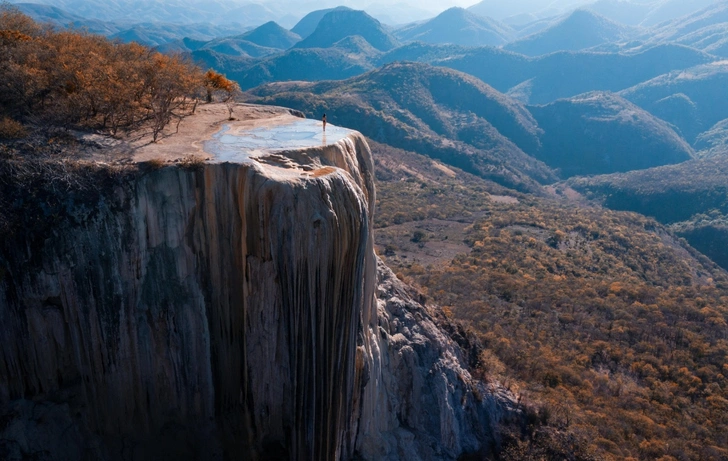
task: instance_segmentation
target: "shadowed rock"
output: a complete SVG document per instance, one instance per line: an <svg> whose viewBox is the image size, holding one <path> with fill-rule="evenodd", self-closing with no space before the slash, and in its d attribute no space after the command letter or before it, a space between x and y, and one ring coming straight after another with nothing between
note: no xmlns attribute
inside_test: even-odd
<svg viewBox="0 0 728 461"><path fill-rule="evenodd" d="M455 459L462 453L490 449L496 442L495 425L509 410L509 398L472 380L457 347L384 266L377 267L371 231L375 197L371 151L359 133L330 129L330 140L314 147L286 148L296 132L303 147L310 144L310 121L298 119L285 110L249 107L235 109L247 118L241 122L220 121L225 108L200 110L197 124L159 144L135 147L134 158L172 161L190 153L205 161L161 164L119 185L82 220L68 219L48 236L14 235L3 243L0 263L0 326L5 343L0 354L0 454L10 459L50 452L48 459L76 459L81 452L95 459L354 459ZM220 146L247 149L233 162ZM268 129L276 134L266 140Z"/></svg>

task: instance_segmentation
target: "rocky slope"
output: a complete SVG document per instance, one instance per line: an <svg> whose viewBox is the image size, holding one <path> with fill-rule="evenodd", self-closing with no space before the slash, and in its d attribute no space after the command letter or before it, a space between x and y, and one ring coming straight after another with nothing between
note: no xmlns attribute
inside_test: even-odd
<svg viewBox="0 0 728 461"><path fill-rule="evenodd" d="M66 215L46 233L21 232L4 239L0 256L0 328L4 342L0 358L0 457L4 459L232 459L455 459L463 453L486 452L496 447L499 421L519 415L508 396L471 379L461 350L436 324L430 314L374 256L371 220L375 198L371 152L360 134L332 126L322 140L317 122L298 119L285 110L250 107L235 108L242 121L228 123L226 108L208 106L180 127L180 134L154 145L134 144L100 154L148 165L104 195L92 208L67 204Z"/></svg>

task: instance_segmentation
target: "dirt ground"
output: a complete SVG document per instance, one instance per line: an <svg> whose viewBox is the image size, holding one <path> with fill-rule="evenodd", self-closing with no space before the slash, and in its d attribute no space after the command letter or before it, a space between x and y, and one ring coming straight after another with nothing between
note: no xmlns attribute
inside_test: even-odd
<svg viewBox="0 0 728 461"><path fill-rule="evenodd" d="M246 130L289 123L298 119L288 109L270 106L264 106L241 104L235 106L233 116L235 120L229 120L226 104L204 104L197 107L194 115L184 118L177 129L176 123L170 124L157 142L153 144L151 133L141 133L138 137L129 139L133 152L133 160L138 163L155 159L166 161L173 161L190 156L199 157L205 160L212 160L211 155L203 150L203 143L208 140L221 129L222 125L227 123L236 128Z"/></svg>
<svg viewBox="0 0 728 461"><path fill-rule="evenodd" d="M470 252L470 248L463 241L466 228L473 223L469 221L430 219L419 221L409 222L375 230L376 251L391 267L419 264L425 267L451 261L457 254L466 254Z"/></svg>
<svg viewBox="0 0 728 461"><path fill-rule="evenodd" d="M232 131L243 132L269 126L271 127L293 123L301 120L291 110L279 107L242 104L237 104L234 109L233 120L229 120L229 113L225 104L199 104L194 114L183 118L179 124L174 120L162 133L155 144L153 140L151 130L146 129L131 133L119 138L91 133L75 133L86 145L94 147L82 152L84 159L105 163L124 163L158 161L170 163L191 157L206 161L212 160L212 155L204 150L204 143L212 138L224 125L228 125Z"/></svg>

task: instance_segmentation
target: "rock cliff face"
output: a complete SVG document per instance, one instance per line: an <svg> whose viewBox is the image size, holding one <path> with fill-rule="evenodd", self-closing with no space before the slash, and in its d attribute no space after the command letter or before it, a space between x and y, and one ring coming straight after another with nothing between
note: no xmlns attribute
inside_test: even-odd
<svg viewBox="0 0 728 461"><path fill-rule="evenodd" d="M3 243L0 259L0 414L0 458L7 459L209 459L454 459L463 453L489 449L496 441L497 421L511 413L507 398L472 381L458 348L387 269L377 262L373 251L372 219L375 196L371 153L362 136L352 132L330 144L275 153L266 151L238 163L211 161L191 168L173 165L142 173L107 196L93 212L74 217L40 240L20 235Z"/></svg>

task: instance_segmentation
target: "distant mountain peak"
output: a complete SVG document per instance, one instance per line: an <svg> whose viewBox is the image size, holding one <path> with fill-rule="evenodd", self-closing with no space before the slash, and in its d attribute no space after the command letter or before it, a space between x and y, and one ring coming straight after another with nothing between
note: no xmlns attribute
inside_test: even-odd
<svg viewBox="0 0 728 461"><path fill-rule="evenodd" d="M351 8L344 6L337 6L339 7L318 10L310 12L299 21L291 30L292 32L298 34L301 38L306 38L314 32L320 21L325 15L332 11L352 10Z"/></svg>
<svg viewBox="0 0 728 461"><path fill-rule="evenodd" d="M453 16L466 17L469 15L473 15L475 14L471 13L465 9L464 8L455 6L448 9L439 14L438 16L442 16L444 17L449 16Z"/></svg>
<svg viewBox="0 0 728 461"><path fill-rule="evenodd" d="M479 16L469 11L459 7L453 7L441 13L434 18L428 21L403 27L396 32L399 39L407 41L421 41L426 43L449 44L454 44L466 46L502 45L511 39L513 32L510 27L489 18Z"/></svg>
<svg viewBox="0 0 728 461"><path fill-rule="evenodd" d="M276 22L272 20L271 20L259 26L255 29L253 30L275 31L281 31L279 30L287 31L287 29L286 29L281 26Z"/></svg>
<svg viewBox="0 0 728 461"><path fill-rule="evenodd" d="M269 21L254 29L241 35L240 38L261 46L280 49L288 49L301 40L300 36L284 28L274 21Z"/></svg>
<svg viewBox="0 0 728 461"><path fill-rule="evenodd" d="M398 40L386 30L379 21L363 11L347 9L334 9L325 14L319 22L315 30L307 37L295 46L299 48L328 48L348 36L359 35L375 48L381 51L388 51L398 46Z"/></svg>
<svg viewBox="0 0 728 461"><path fill-rule="evenodd" d="M449 20L456 20L478 24L486 23L487 24L498 24L501 26L506 27L505 25L498 22L489 17L477 14L461 7L451 7L432 19Z"/></svg>
<svg viewBox="0 0 728 461"><path fill-rule="evenodd" d="M574 22L578 23L607 24L613 27L621 29L625 27L591 10L584 8L578 8L566 16L560 23L567 23Z"/></svg>
<svg viewBox="0 0 728 461"><path fill-rule="evenodd" d="M580 50L621 40L630 35L635 29L614 22L592 11L584 9L577 9L549 27L543 30L506 45L505 49L531 56L541 55L563 50L570 51Z"/></svg>

